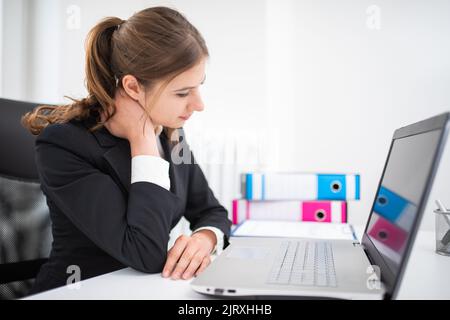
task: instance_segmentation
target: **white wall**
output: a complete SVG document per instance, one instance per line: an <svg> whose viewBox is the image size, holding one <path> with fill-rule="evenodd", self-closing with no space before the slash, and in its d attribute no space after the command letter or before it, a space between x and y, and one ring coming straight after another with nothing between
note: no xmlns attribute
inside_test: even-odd
<svg viewBox="0 0 450 320"><path fill-rule="evenodd" d="M427 1L305 0L176 0L172 1L42 0L3 0L3 96L46 102L63 101L63 94L79 98L86 94L84 87L84 40L89 29L101 18L111 15L127 18L136 11L155 4L169 5L182 11L203 34L211 52L206 85L202 88L207 111L194 117L186 126L189 140L199 155L205 138L222 135L221 143L230 144L234 151L240 146L249 162L241 165L221 168L224 172L233 172L240 168L332 172L357 172L362 175L361 201L350 203L350 222L363 225L370 208L387 153L393 131L397 128L450 109L450 45L447 38L450 33L450 2L442 0ZM211 172L211 186L227 207L232 196L237 194L237 176L233 174L225 180L213 174L217 169L217 164L209 164L207 158L200 162L206 171ZM449 183L450 167L442 166L431 197L439 196L450 205ZM425 228L433 228L430 205L424 223ZM379 24L373 14L379 9Z"/></svg>
<svg viewBox="0 0 450 320"><path fill-rule="evenodd" d="M27 43L28 25L28 13L26 0L22 0L10 1L3 1L2 17L2 27L3 25L2 35L2 96L7 97L25 97L27 93L26 75L28 63L28 59L26 57L26 53L28 49Z"/></svg>
<svg viewBox="0 0 450 320"><path fill-rule="evenodd" d="M27 74L26 79L28 100L37 102L56 103L61 102L66 89L64 86L65 79L71 77L71 73L66 71L66 66L71 64L71 61L65 59L71 57L66 55L67 49L61 45L64 34L63 29L61 26L64 20L61 14L61 1L57 0L28 0L28 17L29 31L27 35L28 50L26 51L27 57Z"/></svg>
<svg viewBox="0 0 450 320"><path fill-rule="evenodd" d="M450 109L450 46L448 39L450 32L450 1L344 1L322 0L306 1L284 0L283 5L284 13L278 12L278 25L293 25L289 29L289 35L282 44L293 52L279 52L278 57L269 61L275 70L279 64L284 73L273 81L282 82L285 87L275 83L281 102L277 108L279 116L275 121L289 127L287 139L281 142L282 157L280 167L287 170L354 172L361 172L362 184L361 189L362 201L350 203L350 221L357 224L364 223L371 206L393 132L397 128ZM369 16L366 11L370 5L377 5L381 13L380 29L369 29L366 23ZM439 186L441 198L450 204L449 179ZM428 209L425 227L430 229L432 215ZM441 170L440 175L449 177L450 170Z"/></svg>

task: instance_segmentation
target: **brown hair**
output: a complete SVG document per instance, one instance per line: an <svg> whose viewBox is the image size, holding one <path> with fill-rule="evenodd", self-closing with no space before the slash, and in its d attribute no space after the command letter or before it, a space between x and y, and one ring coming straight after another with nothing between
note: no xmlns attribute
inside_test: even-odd
<svg viewBox="0 0 450 320"><path fill-rule="evenodd" d="M22 123L33 134L37 135L47 126L54 123L65 123L73 119L84 119L101 111L107 115L104 123L97 117L97 123L90 130L100 129L115 113L114 98L116 90L122 86L121 79L126 75L133 75L147 89L151 89L157 81L164 80L163 84L155 96L155 101L167 84L178 75L194 66L203 58L209 55L204 39L195 27L181 14L175 10L165 7L152 7L136 13L126 21L116 17L109 17L104 19L91 29L86 40L86 85L88 96L80 100L70 98L74 103L58 106L40 106L23 116ZM176 130L166 128L169 137Z"/></svg>

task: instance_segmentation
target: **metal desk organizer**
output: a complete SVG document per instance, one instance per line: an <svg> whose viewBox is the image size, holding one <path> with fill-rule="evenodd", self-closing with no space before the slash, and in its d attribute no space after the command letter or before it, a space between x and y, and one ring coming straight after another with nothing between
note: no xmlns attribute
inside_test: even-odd
<svg viewBox="0 0 450 320"><path fill-rule="evenodd" d="M450 211L446 210L444 211L440 209L433 210L436 214L435 222L436 224L436 253L447 256L450 256Z"/></svg>

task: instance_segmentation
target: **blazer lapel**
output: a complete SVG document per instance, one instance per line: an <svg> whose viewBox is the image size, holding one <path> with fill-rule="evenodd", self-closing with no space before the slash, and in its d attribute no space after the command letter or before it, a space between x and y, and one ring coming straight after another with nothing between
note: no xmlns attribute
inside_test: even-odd
<svg viewBox="0 0 450 320"><path fill-rule="evenodd" d="M128 194L130 188L131 182L131 153L129 144L127 140L120 139L115 146L111 148L106 152L104 153L103 157L109 164L119 179L122 185Z"/></svg>
<svg viewBox="0 0 450 320"><path fill-rule="evenodd" d="M106 151L103 155L103 157L115 174L124 190L125 190L128 194L131 182L131 153L129 143L127 140L118 138L110 134L106 128L103 127L93 132L100 146L106 149Z"/></svg>
<svg viewBox="0 0 450 320"><path fill-rule="evenodd" d="M165 154L165 158L169 163L169 176L171 183L170 191L174 194L179 196L180 191L181 191L177 184L180 180L180 170L181 170L180 166L173 163L171 153L173 149L173 145L169 144L169 141L167 136L164 130L161 133L161 145Z"/></svg>

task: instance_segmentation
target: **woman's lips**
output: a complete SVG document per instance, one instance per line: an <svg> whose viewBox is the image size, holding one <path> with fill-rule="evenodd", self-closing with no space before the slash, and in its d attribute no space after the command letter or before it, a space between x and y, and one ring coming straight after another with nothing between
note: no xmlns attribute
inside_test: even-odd
<svg viewBox="0 0 450 320"><path fill-rule="evenodd" d="M184 120L188 120L190 118L190 114L189 116L180 116L180 118Z"/></svg>

